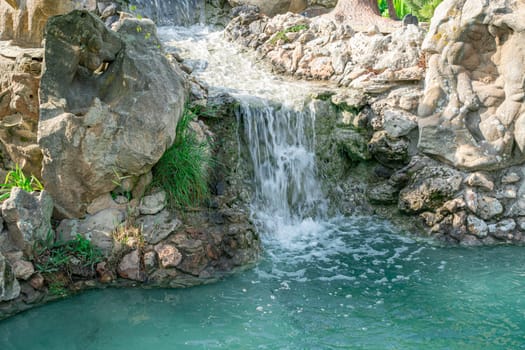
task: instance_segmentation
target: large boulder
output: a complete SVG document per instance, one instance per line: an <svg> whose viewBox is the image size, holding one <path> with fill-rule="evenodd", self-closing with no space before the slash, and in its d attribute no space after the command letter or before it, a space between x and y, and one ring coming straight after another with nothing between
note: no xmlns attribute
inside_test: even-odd
<svg viewBox="0 0 525 350"><path fill-rule="evenodd" d="M183 111L186 94L186 83L182 72L168 61L160 47L155 26L150 20L125 19L117 25L117 32L109 31L98 18L86 11L74 11L69 14L52 18L46 28L45 62L40 91L40 104L41 112L38 134L38 142L44 155L42 175L46 188L53 196L58 215L71 218L84 216L88 205L96 198L114 189L120 178L137 177L148 172L174 141L177 123Z"/></svg>
<svg viewBox="0 0 525 350"><path fill-rule="evenodd" d="M262 13L266 14L268 16L273 16L279 14L286 13L290 8L291 4L296 1L288 0L229 0L229 2L232 7L244 5L253 5L258 6Z"/></svg>
<svg viewBox="0 0 525 350"><path fill-rule="evenodd" d="M18 44L35 47L41 46L42 39L45 25L49 17L69 12L75 9L83 9L94 10L96 7L96 0L8 0L4 1L0 1L0 40L12 40Z"/></svg>
<svg viewBox="0 0 525 350"><path fill-rule="evenodd" d="M425 92L419 107L420 151L458 167L471 170L482 169L486 170L499 169L525 161L525 113L523 77L525 73L525 25L522 20L525 13L525 3L521 1L496 0L492 1L466 0L445 0L436 10L423 46L428 58Z"/></svg>

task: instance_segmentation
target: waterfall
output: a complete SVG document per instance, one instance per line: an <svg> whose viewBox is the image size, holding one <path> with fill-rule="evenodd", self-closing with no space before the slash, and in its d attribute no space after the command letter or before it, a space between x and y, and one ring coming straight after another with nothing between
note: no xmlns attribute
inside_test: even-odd
<svg viewBox="0 0 525 350"><path fill-rule="evenodd" d="M171 25L176 25L185 26L198 23L205 23L205 0L130 0L128 5L136 7L134 11L144 17L151 18L158 26Z"/></svg>
<svg viewBox="0 0 525 350"><path fill-rule="evenodd" d="M255 191L252 209L256 220L265 232L275 233L284 228L288 229L292 226L296 226L305 220L310 220L325 216L327 209L327 204L316 177L315 164L315 112L310 106L306 106L303 111L280 104L271 104L264 100L257 98L247 98L242 95L236 115L243 126L244 139L248 146L253 168Z"/></svg>

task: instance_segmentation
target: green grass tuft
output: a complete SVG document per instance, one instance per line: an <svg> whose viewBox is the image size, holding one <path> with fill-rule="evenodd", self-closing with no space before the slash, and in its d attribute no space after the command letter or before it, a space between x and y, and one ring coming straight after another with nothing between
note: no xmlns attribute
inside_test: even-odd
<svg viewBox="0 0 525 350"><path fill-rule="evenodd" d="M207 144L198 140L194 132L190 127L190 123L198 117L195 111L187 107L182 117L177 126L177 134L175 142L165 153L153 169L153 179L152 186L164 189L167 195L168 206L172 208L178 208L193 207L197 206L209 197L208 176L208 170L212 160L207 150Z"/></svg>
<svg viewBox="0 0 525 350"><path fill-rule="evenodd" d="M0 201L6 200L10 197L10 193L12 188L17 187L22 189L28 192L38 191L42 191L44 188L40 181L33 175L27 178L17 163L15 169L8 172L5 179L4 183L0 185Z"/></svg>

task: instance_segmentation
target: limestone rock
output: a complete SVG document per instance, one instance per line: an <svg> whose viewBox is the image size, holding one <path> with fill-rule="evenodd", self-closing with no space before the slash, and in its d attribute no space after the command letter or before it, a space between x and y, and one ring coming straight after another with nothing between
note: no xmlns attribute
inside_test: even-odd
<svg viewBox="0 0 525 350"><path fill-rule="evenodd" d="M504 209L501 203L495 198L488 196L479 196L478 198L476 211L475 212L478 216L485 220L489 220L503 213Z"/></svg>
<svg viewBox="0 0 525 350"><path fill-rule="evenodd" d="M157 252L160 263L163 268L172 268L178 266L182 260L182 255L174 244L168 244L162 243L154 247L156 252Z"/></svg>
<svg viewBox="0 0 525 350"><path fill-rule="evenodd" d="M233 7L244 5L253 5L259 7L261 12L269 16L273 16L279 14L286 13L290 8L291 3L292 5L292 0L228 0L229 4Z"/></svg>
<svg viewBox="0 0 525 350"><path fill-rule="evenodd" d="M516 222L512 219L505 219L495 224L489 225L488 228L491 235L499 239L507 239L512 240L513 238L513 232L516 227Z"/></svg>
<svg viewBox="0 0 525 350"><path fill-rule="evenodd" d="M375 132L368 144L368 150L378 162L388 167L397 168L408 163L409 159L409 142L403 138L398 138L398 139L389 137L387 132L383 130L384 131Z"/></svg>
<svg viewBox="0 0 525 350"><path fill-rule="evenodd" d="M46 30L45 66L40 89L40 107L41 111L38 134L38 142L44 155L42 175L46 186L55 200L56 209L62 217L73 218L82 217L93 200L115 188L115 175L137 177L148 172L174 140L177 121L182 113L186 92L186 85L181 71L170 63L161 51L154 24L148 20L125 19L119 23L117 33L108 30L100 20L88 12L74 11L66 15L54 17L49 21ZM78 50L79 44L86 49ZM137 31L139 25L143 30Z"/></svg>
<svg viewBox="0 0 525 350"><path fill-rule="evenodd" d="M11 241L21 250L32 247L33 242L38 239L45 239L52 230L51 223L51 218L53 210L53 201L50 195L47 191L29 193L19 188L15 187L11 191L10 197L2 203L2 214L8 228Z"/></svg>
<svg viewBox="0 0 525 350"><path fill-rule="evenodd" d="M493 191L494 189L494 182L486 175L482 173L477 172L469 175L465 180L466 184L467 184L472 187L478 187L488 191Z"/></svg>
<svg viewBox="0 0 525 350"><path fill-rule="evenodd" d="M166 204L166 193L163 191L159 191L155 193L144 197L140 200L139 208L140 214L147 215L153 215L158 213L163 210Z"/></svg>
<svg viewBox="0 0 525 350"><path fill-rule="evenodd" d="M0 302L14 299L18 297L20 293L20 286L13 271L6 258L0 253Z"/></svg>
<svg viewBox="0 0 525 350"><path fill-rule="evenodd" d="M166 238L177 229L181 224L180 220L177 219L175 215L166 210L165 210L160 213L156 215L148 215L140 217L136 222L141 228L142 235L145 241L150 244L156 244Z"/></svg>
<svg viewBox="0 0 525 350"><path fill-rule="evenodd" d="M118 266L117 271L120 277L132 280L139 281L144 281L144 273L141 266L140 255L139 250L134 250L123 257Z"/></svg>
<svg viewBox="0 0 525 350"><path fill-rule="evenodd" d="M490 170L501 169L525 161L525 122L524 87L519 77L525 75L525 67L519 63L525 58L524 40L525 28L518 19L525 12L525 4L517 1L508 2L503 0L485 1L460 0L456 1L444 1L436 10L428 33L423 44L423 49L429 57L424 96L419 107L419 124L420 132L419 149L425 153L461 168L472 170ZM513 151L515 145L518 151Z"/></svg>
<svg viewBox="0 0 525 350"><path fill-rule="evenodd" d="M417 117L408 113L404 111L396 110L389 109L384 112L384 122L383 127L389 137L393 138L397 138L408 135L412 130L417 128Z"/></svg>
<svg viewBox="0 0 525 350"><path fill-rule="evenodd" d="M367 141L366 137L361 134L357 131L349 128L338 128L334 131L333 136L334 140L343 153L353 161L361 161L370 159L371 157L368 151L367 145Z"/></svg>

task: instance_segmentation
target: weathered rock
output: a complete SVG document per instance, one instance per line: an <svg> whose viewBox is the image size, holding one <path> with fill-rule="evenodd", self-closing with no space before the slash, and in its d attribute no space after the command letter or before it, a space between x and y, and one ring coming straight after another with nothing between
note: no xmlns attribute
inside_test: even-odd
<svg viewBox="0 0 525 350"><path fill-rule="evenodd" d="M473 215L469 215L467 218L467 227L469 232L479 238L483 238L487 236L488 232L488 226L484 221Z"/></svg>
<svg viewBox="0 0 525 350"><path fill-rule="evenodd" d="M522 179L520 177L517 173L513 172L509 172L503 176L501 180L502 184L510 184L518 182Z"/></svg>
<svg viewBox="0 0 525 350"><path fill-rule="evenodd" d="M115 188L115 175L137 177L148 172L174 140L177 121L182 113L186 92L185 82L179 69L170 64L160 49L154 24L148 20L123 19L119 24L117 33L108 30L99 19L87 12L75 11L69 14L52 18L46 28L45 66L40 91L41 112L39 125L38 140L44 155L42 175L46 186L55 200L55 207L62 216L72 218L82 217L93 200ZM79 42L86 50L78 50Z"/></svg>
<svg viewBox="0 0 525 350"><path fill-rule="evenodd" d="M496 198L480 195L482 196L478 196L477 205L475 212L478 216L485 220L489 220L503 213L504 209L501 203Z"/></svg>
<svg viewBox="0 0 525 350"><path fill-rule="evenodd" d="M154 247L156 252L157 252L160 263L163 268L173 268L178 266L182 260L182 255L174 244L168 244L162 243Z"/></svg>
<svg viewBox="0 0 525 350"><path fill-rule="evenodd" d="M333 135L335 143L339 146L340 150L350 159L353 161L361 161L370 159L371 157L368 151L367 145L367 141L366 137L361 134L357 131L349 128L338 128L334 131Z"/></svg>
<svg viewBox="0 0 525 350"><path fill-rule="evenodd" d="M407 164L410 160L409 153L409 142L403 138L391 138L386 131L377 131L372 137L368 144L368 150L378 162L388 167L397 168Z"/></svg>
<svg viewBox="0 0 525 350"><path fill-rule="evenodd" d="M389 137L393 138L397 138L408 135L411 131L417 128L417 117L408 113L404 111L396 110L389 109L384 112L384 120L383 127Z"/></svg>
<svg viewBox="0 0 525 350"><path fill-rule="evenodd" d="M46 22L49 17L69 12L75 9L83 9L94 10L96 7L96 0L27 0L23 1L17 0L9 0L6 2L0 2L0 40L11 40L22 45L35 47L41 45L44 29Z"/></svg>
<svg viewBox="0 0 525 350"><path fill-rule="evenodd" d="M47 191L29 193L15 186L11 191L10 197L2 203L2 214L8 228L11 241L21 250L31 249L34 241L40 239L44 240L52 230L51 225L51 217L53 210L53 200Z"/></svg>
<svg viewBox="0 0 525 350"><path fill-rule="evenodd" d="M168 237L171 233L175 232L176 228L180 226L181 222L176 218L175 214L166 210L156 215L149 215L140 217L136 222L141 228L142 235L145 241L150 244L156 244Z"/></svg>
<svg viewBox="0 0 525 350"><path fill-rule="evenodd" d="M427 210L437 209L446 201L454 197L458 190L460 189L463 177L459 172L449 167L422 162L420 163L415 163L416 169L408 171L414 171L410 179L409 185L400 191L398 206L403 212L415 213Z"/></svg>
<svg viewBox="0 0 525 350"><path fill-rule="evenodd" d="M290 8L291 3L292 5L292 0L227 0L233 8L234 7L244 5L251 5L256 6L260 9L262 13L266 14L268 16L273 16L277 14L281 14L286 13Z"/></svg>
<svg viewBox="0 0 525 350"><path fill-rule="evenodd" d="M399 189L395 186L387 182L385 182L368 188L367 195L368 199L373 203L378 204L393 204L397 202L398 198Z"/></svg>
<svg viewBox="0 0 525 350"><path fill-rule="evenodd" d="M118 266L117 271L120 277L132 280L139 281L144 281L144 273L141 266L140 255L139 250L134 250L123 257Z"/></svg>
<svg viewBox="0 0 525 350"><path fill-rule="evenodd" d="M500 0L486 2L465 0L443 2L435 12L430 29L422 47L429 57L424 96L419 108L420 120L419 124L420 132L419 148L422 152L459 167L471 170L487 170L500 169L525 161L524 148L525 143L524 122L525 108L523 103L524 89L520 77L525 73L525 68L519 64L525 57L523 40L525 29L518 19L525 9L525 4L515 1L511 2ZM512 150L517 145L517 152Z"/></svg>
<svg viewBox="0 0 525 350"><path fill-rule="evenodd" d="M0 253L0 302L14 299L18 297L20 293L20 286L12 269L6 258Z"/></svg>
<svg viewBox="0 0 525 350"><path fill-rule="evenodd" d="M154 270L158 265L158 260L157 253L154 251L151 251L144 253L144 265L147 272L150 272Z"/></svg>
<svg viewBox="0 0 525 350"><path fill-rule="evenodd" d="M139 208L140 214L147 215L154 215L162 211L166 204L166 193L163 191L159 191L155 193L144 197L140 200Z"/></svg>
<svg viewBox="0 0 525 350"><path fill-rule="evenodd" d="M516 227L516 222L512 219L506 219L494 224L488 225L488 229L491 235L499 239L510 240L514 239L513 232Z"/></svg>

